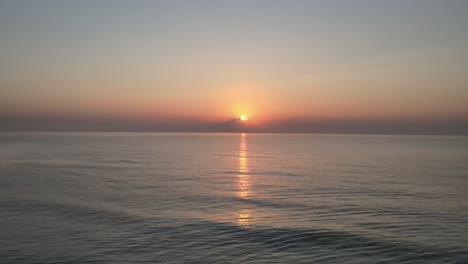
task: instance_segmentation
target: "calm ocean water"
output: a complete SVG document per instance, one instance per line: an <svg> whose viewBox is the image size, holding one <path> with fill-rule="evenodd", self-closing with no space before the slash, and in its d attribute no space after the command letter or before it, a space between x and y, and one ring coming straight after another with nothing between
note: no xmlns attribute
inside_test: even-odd
<svg viewBox="0 0 468 264"><path fill-rule="evenodd" d="M468 263L468 137L420 136L324 135L209 134L40 133L2 133L0 137L0 263Z"/></svg>

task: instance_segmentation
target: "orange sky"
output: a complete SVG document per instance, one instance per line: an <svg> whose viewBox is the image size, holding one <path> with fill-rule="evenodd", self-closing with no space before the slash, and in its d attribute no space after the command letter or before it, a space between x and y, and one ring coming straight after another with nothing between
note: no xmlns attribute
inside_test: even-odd
<svg viewBox="0 0 468 264"><path fill-rule="evenodd" d="M169 2L138 3L116 3L111 14L106 7L97 3L84 4L52 2L47 5L36 3L2 3L0 29L2 44L0 48L0 115L37 115L124 118L166 120L192 119L211 122L227 120L243 114L248 116L250 125L288 119L332 120L343 119L400 119L439 120L468 117L468 84L465 71L468 66L468 28L464 2L398 1L384 5L371 1L354 3L326 1L266 2L261 6L242 1L217 3L208 1L197 4L181 4ZM76 8L90 11L81 13Z"/></svg>

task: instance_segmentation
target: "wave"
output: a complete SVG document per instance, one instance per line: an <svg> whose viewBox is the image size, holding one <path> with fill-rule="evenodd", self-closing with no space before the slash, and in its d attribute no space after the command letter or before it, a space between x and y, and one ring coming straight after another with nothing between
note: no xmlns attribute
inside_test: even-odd
<svg viewBox="0 0 468 264"><path fill-rule="evenodd" d="M468 259L468 251L457 248L438 248L425 245L405 243L397 241L387 241L348 232L323 229L271 228L273 227L254 228L245 228L232 224L207 221L199 221L199 223L191 224L192 228L205 230L209 230L221 237L229 237L230 240L256 245L260 244L274 252L284 252L297 253L312 257L322 254L326 251L338 258L348 255L366 257L373 255L383 259L397 263L413 263L413 261L442 261L440 262L460 261Z"/></svg>
<svg viewBox="0 0 468 264"><path fill-rule="evenodd" d="M289 261L299 256L310 261L317 260L339 263L385 262L396 263L412 263L416 262L433 263L462 263L468 259L468 250L461 248L437 247L420 243L416 244L407 242L388 240L358 233L320 228L281 228L266 226L247 228L230 223L195 219L156 217L148 217L129 213L106 207L96 207L78 204L31 201L18 201L12 202L2 201L0 206L3 210L3 216L7 213L45 214L52 215L61 223L58 228L76 229L85 226L84 231L70 232L60 229L66 237L63 239L83 240L77 243L94 243L99 254L112 251L112 257L118 258L125 255L145 256L154 260L164 256L169 256L173 259L178 254L190 259L199 258L206 262L227 258L238 263L258 262L261 258L265 263ZM96 226L100 226L101 233L88 232ZM68 221L71 225L62 225ZM105 233L106 229L113 231Z"/></svg>

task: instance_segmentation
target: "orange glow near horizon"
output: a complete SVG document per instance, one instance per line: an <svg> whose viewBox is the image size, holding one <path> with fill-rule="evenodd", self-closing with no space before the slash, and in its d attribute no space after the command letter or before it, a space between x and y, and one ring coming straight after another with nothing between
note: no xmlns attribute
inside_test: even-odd
<svg viewBox="0 0 468 264"><path fill-rule="evenodd" d="M236 82L231 85L213 84L214 89L203 93L203 97L190 96L184 97L168 94L163 100L150 92L144 97L117 93L110 98L107 93L99 94L84 98L68 95L52 94L48 100L43 99L44 104L30 100L25 100L23 104L14 105L8 102L0 103L0 112L4 115L57 117L73 119L77 118L102 120L113 119L124 119L142 121L186 122L206 122L221 123L234 118L243 122L250 127L260 127L265 124L293 119L316 120L393 120L438 121L463 119L466 115L463 111L442 112L436 107L429 109L416 109L406 101L396 102L390 107L377 107L375 103L369 104L366 98L358 104L348 100L349 96L336 97L326 94L307 94L298 98L269 92L270 86L267 82L253 84ZM312 104L309 98L314 98Z"/></svg>

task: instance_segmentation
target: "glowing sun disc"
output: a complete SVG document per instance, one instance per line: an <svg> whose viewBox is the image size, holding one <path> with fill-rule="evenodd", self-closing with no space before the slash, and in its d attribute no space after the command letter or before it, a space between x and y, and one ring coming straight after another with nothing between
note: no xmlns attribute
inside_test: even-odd
<svg viewBox="0 0 468 264"><path fill-rule="evenodd" d="M241 115L240 118L242 121L246 121L247 119L247 117L245 115Z"/></svg>

